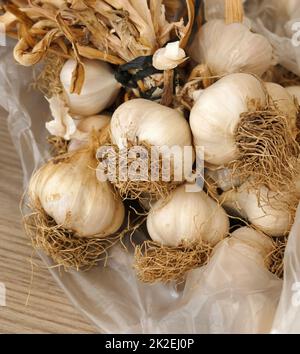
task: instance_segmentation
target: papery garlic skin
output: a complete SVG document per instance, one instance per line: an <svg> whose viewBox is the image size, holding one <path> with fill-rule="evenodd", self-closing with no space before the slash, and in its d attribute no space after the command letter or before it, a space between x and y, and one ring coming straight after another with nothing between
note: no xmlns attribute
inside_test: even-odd
<svg viewBox="0 0 300 354"><path fill-rule="evenodd" d="M46 0L46 1L44 0L44 3L50 5L51 5L57 8L60 8L66 5L66 1L64 0Z"/></svg>
<svg viewBox="0 0 300 354"><path fill-rule="evenodd" d="M176 247L184 242L189 243L205 241L209 243L213 246L226 237L229 231L229 219L222 207L220 206L203 191L192 193L187 192L184 185L177 188L171 195L169 200L160 200L153 205L147 219L147 229L152 240L162 245Z"/></svg>
<svg viewBox="0 0 300 354"><path fill-rule="evenodd" d="M88 145L89 140L90 136L93 131L98 132L99 132L105 128L110 124L111 117L107 115L97 115L92 117L84 118L80 119L77 123L77 129L81 134L81 136L77 138L72 139L69 144L68 149L69 152L77 150L84 147Z"/></svg>
<svg viewBox="0 0 300 354"><path fill-rule="evenodd" d="M72 74L76 66L76 61L71 59L64 64L60 74L60 79L64 89L66 100L72 114L86 116L92 116L106 109L113 103L117 96L121 87L115 78L112 68L106 63L95 60L84 60L85 80L80 95L74 93L70 93L70 89L72 80Z"/></svg>
<svg viewBox="0 0 300 354"><path fill-rule="evenodd" d="M66 104L64 100L59 96L54 96L49 99L47 99L49 103L49 107L53 118L53 120L45 124L46 128L50 134L59 137L66 139L64 140L69 140L76 135L77 130L76 123L72 116L69 113L69 109Z"/></svg>
<svg viewBox="0 0 300 354"><path fill-rule="evenodd" d="M293 220L292 212L289 209L288 205L283 200L279 193L273 192L263 186L255 190L249 183L245 183L240 187L234 190L223 193L221 197L221 203L225 209L228 209L231 213L240 215L260 230L266 234L273 237L278 237L285 236L290 230Z"/></svg>
<svg viewBox="0 0 300 354"><path fill-rule="evenodd" d="M200 29L193 42L190 49L190 57L198 63L207 65L212 75L220 75L242 72L251 73L260 76L269 69L272 63L273 53L272 46L266 38L259 34L252 33L246 25L239 23L235 23L227 25L223 20L210 20Z"/></svg>
<svg viewBox="0 0 300 354"><path fill-rule="evenodd" d="M272 252L273 248L273 244L271 238L267 236L260 232L248 227L244 227L237 230L232 233L230 238L228 238L228 243L230 247L246 257L251 259L255 261L259 265L265 266L267 257Z"/></svg>
<svg viewBox="0 0 300 354"><path fill-rule="evenodd" d="M167 146L171 147L176 145L182 147L192 145L192 137L189 125L182 114L178 111L148 100L142 99L134 99L122 104L114 113L111 122L111 135L113 143L117 145L121 149L126 147L128 142L134 143L145 142L155 146Z"/></svg>
<svg viewBox="0 0 300 354"><path fill-rule="evenodd" d="M181 48L180 47L180 42L178 41L176 42L168 43L165 47L157 50L153 56L153 66L158 70L170 70L175 68L186 60L186 55L185 51Z"/></svg>
<svg viewBox="0 0 300 354"><path fill-rule="evenodd" d="M249 111L249 100L254 100L264 105L266 104L266 94L260 81L252 75L241 73L226 76L207 88L198 99L192 109L190 117L190 124L194 140L194 145L204 147L205 161L214 165L223 165L229 163L238 158L239 152L236 145L235 136L236 129L240 121L240 114Z"/></svg>
<svg viewBox="0 0 300 354"><path fill-rule="evenodd" d="M79 237L86 237L88 238L109 236L118 230L123 223L125 212L123 204L119 197L115 194L111 185L107 182L99 182L96 177L95 169L97 165L92 152L87 150L83 150L61 158L57 158L48 162L35 173L30 181L29 190L29 196L33 205L40 203L45 212L54 219L58 225L71 230Z"/></svg>
<svg viewBox="0 0 300 354"><path fill-rule="evenodd" d="M299 106L300 104L300 86L289 86L291 87L286 87L286 89L292 97L296 98L298 102Z"/></svg>

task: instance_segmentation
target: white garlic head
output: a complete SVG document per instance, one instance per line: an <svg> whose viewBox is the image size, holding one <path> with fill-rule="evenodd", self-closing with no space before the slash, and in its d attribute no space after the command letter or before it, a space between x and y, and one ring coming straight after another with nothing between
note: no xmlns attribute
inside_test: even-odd
<svg viewBox="0 0 300 354"><path fill-rule="evenodd" d="M72 74L76 66L76 61L71 59L64 64L60 74L60 79L63 86L66 100L72 114L86 116L91 116L101 112L107 108L113 103L117 96L121 87L115 78L112 68L106 63L95 60L85 60L83 61L85 73L85 80L80 94L70 93L70 91L72 80Z"/></svg>
<svg viewBox="0 0 300 354"><path fill-rule="evenodd" d="M153 205L147 219L147 229L152 240L160 244L167 246L178 246L184 242L189 243L205 241L213 246L229 234L229 219L222 207L219 205L204 192L198 192L190 193L186 191L185 185L177 188L171 195L169 200L160 200Z"/></svg>
<svg viewBox="0 0 300 354"><path fill-rule="evenodd" d="M293 220L293 213L288 206L288 200L279 193L273 192L263 186L256 189L248 182L245 182L240 188L223 193L221 199L223 207L231 213L237 215L239 215L246 219L253 225L266 234L273 237L278 237L285 236L290 230Z"/></svg>
<svg viewBox="0 0 300 354"><path fill-rule="evenodd" d="M235 133L240 120L240 115L249 110L249 100L254 100L264 105L266 104L266 94L260 81L252 75L241 73L226 76L207 88L198 99L192 109L190 117L190 125L192 130L195 146L204 146L205 161L211 164L220 166L231 162L238 157L239 151L235 139Z"/></svg>
<svg viewBox="0 0 300 354"><path fill-rule="evenodd" d="M53 159L40 168L32 177L29 187L29 196L33 205L39 203L46 213L55 220L58 225L71 230L79 237L103 237L111 235L119 229L123 222L125 212L123 204L119 197L115 194L113 189L108 182L99 182L96 177L95 169L97 164L92 152L87 150L82 150L77 152Z"/></svg>
<svg viewBox="0 0 300 354"><path fill-rule="evenodd" d="M253 33L245 24L240 23L226 24L224 20L211 20L201 27L192 44L190 50L190 57L198 63L207 65L212 75L221 75L239 72L243 72L255 74L260 76L269 69L272 63L273 54L271 45L267 39L261 35Z"/></svg>

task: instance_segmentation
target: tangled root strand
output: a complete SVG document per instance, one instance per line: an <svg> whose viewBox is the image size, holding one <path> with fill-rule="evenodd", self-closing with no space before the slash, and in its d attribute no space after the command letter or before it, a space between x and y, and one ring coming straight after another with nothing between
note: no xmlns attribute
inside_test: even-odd
<svg viewBox="0 0 300 354"><path fill-rule="evenodd" d="M213 247L203 242L197 242L189 244L183 244L177 247L166 247L152 241L145 241L142 245L135 248L135 260L134 267L137 273L137 277L144 283L153 283L160 282L167 283L174 280L181 281L183 280L186 272L204 265L208 262Z"/></svg>

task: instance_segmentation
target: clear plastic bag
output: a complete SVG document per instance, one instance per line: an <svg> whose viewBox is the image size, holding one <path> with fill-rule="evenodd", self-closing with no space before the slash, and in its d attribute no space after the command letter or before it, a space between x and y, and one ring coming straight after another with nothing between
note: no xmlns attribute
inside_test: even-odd
<svg viewBox="0 0 300 354"><path fill-rule="evenodd" d="M242 258L234 251L230 250L225 241L219 248L209 265L190 272L184 285L168 284L145 285L138 281L132 268L132 254L119 247L113 248L106 269L101 265L87 272L60 272L54 268L48 268L56 280L73 302L98 328L101 333L257 333L267 332L294 333L300 332L300 219L299 212L295 224L290 236L285 259L285 279L283 283L263 268L258 267L253 261ZM0 47L0 104L7 112L7 120L10 132L22 163L24 174L24 188L27 184L31 174L48 156L46 138L45 123L51 118L47 103L40 94L32 89L30 85L34 80L33 68L25 68L16 64L12 57L12 47ZM41 253L46 264L51 266L51 260ZM142 231L138 231L136 236L143 240L145 236ZM232 264L226 260L229 256L234 260ZM238 281L242 277L242 283Z"/></svg>
<svg viewBox="0 0 300 354"><path fill-rule="evenodd" d="M280 64L288 70L299 76L300 76L300 8L297 2L300 0L289 0L285 1L279 0L244 0L245 14L247 18L251 20L251 26L254 31L263 35L269 40L274 50L274 65ZM224 6L225 0L205 0L205 16L206 20L219 18L224 18L225 9Z"/></svg>

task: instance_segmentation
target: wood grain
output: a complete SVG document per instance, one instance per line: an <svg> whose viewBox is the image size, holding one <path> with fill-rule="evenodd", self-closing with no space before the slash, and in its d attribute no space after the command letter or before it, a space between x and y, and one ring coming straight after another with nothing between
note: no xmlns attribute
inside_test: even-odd
<svg viewBox="0 0 300 354"><path fill-rule="evenodd" d="M19 160L7 130L6 122L0 110L0 236L0 283L4 283L6 287L6 307L0 307L0 333L95 333L96 329L76 310L59 287L55 283L47 269L43 268L43 263L34 253L32 256L32 249L23 231L21 223L21 216L19 210L19 201L22 194L22 173ZM32 274L30 258L36 265L34 268L32 285L30 287ZM31 292L27 306L26 301L31 287Z"/></svg>

